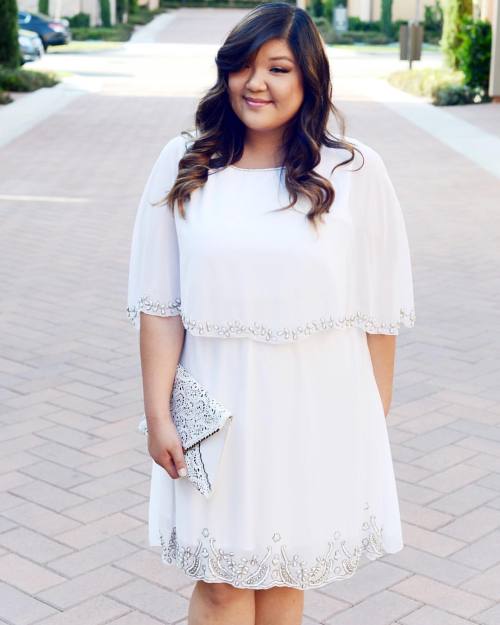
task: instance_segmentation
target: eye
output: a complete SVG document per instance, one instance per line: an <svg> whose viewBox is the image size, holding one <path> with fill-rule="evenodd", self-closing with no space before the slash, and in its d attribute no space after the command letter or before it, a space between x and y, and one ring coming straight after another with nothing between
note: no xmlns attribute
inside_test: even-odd
<svg viewBox="0 0 500 625"><path fill-rule="evenodd" d="M278 70L277 71L277 73L289 73L290 70L284 68L276 67L272 67L270 71L274 70ZM276 72L272 72L275 73L276 73Z"/></svg>

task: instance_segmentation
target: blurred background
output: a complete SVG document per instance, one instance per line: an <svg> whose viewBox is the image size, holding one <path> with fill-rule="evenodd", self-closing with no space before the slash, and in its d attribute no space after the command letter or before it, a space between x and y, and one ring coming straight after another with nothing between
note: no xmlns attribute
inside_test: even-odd
<svg viewBox="0 0 500 625"><path fill-rule="evenodd" d="M187 604L194 585L183 573L165 565L146 543L150 464L143 436L136 430L143 403L137 337L126 316L126 294L132 225L139 198L154 161L169 138L192 125L198 100L216 79L214 55L232 26L255 4L247 0L174 1L170 0L0 0L0 623L10 625L186 625ZM498 625L500 618L500 39L499 0L316 0L304 6L319 27L330 59L335 104L347 121L346 134L377 148L388 168L404 211L414 270L416 325L399 335L393 398L388 425L401 505L406 548L360 569L354 578L306 593L304 625Z"/></svg>

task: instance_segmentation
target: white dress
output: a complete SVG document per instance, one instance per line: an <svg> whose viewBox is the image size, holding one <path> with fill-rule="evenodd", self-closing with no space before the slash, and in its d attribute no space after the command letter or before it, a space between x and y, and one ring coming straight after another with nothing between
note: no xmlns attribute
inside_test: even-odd
<svg viewBox="0 0 500 625"><path fill-rule="evenodd" d="M180 133L166 144L152 170L138 208L132 240L127 314L138 331L141 311L156 315L181 315L186 332L180 363L234 414L212 497L207 499L186 479L174 479L152 460L149 512L149 544L162 547L162 561L179 567L191 578L257 589L279 586L315 588L353 576L362 557L372 559L403 549L400 511L384 412L369 353L366 333L398 334L402 325L413 327L415 320L411 260L403 215L384 163L374 148L348 137L364 153L364 166L356 172L362 157L330 174L334 165L350 156L348 151L322 147L321 161L315 170L331 179L337 195L317 234L306 218L307 202L304 198L292 209L275 211L289 202L280 168L246 169L233 166L210 171L205 187L196 190L186 204L186 221L164 205L151 205L163 197L176 179L178 162L186 148L186 140Z"/></svg>

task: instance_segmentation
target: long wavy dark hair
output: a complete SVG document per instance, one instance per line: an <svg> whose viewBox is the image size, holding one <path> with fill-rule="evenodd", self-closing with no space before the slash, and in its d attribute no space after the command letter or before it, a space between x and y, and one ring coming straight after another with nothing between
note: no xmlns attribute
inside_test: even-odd
<svg viewBox="0 0 500 625"><path fill-rule="evenodd" d="M354 158L354 151L359 149L347 141L336 137L327 130L330 111L340 126L341 135L345 135L345 120L333 103L329 63L319 31L306 11L286 2L268 2L257 5L231 30L215 58L218 71L217 81L200 100L195 115L195 131L191 132L185 130L180 133L188 138L189 146L179 162L178 175L165 200L172 210L176 200L181 216L185 218L184 203L196 189L203 186L211 170L223 168L239 160L243 153L246 127L233 111L229 97L228 74L239 70L266 41L277 37L287 42L302 73L304 99L298 111L287 124L283 134L283 143L285 183L292 202L279 210L291 208L297 201L299 193L304 194L312 204L307 216L315 226L315 219L330 209L335 197L335 191L330 180L313 171L320 161L320 147L324 145L328 147L347 150L352 156L334 166L331 173L338 167L350 163Z"/></svg>

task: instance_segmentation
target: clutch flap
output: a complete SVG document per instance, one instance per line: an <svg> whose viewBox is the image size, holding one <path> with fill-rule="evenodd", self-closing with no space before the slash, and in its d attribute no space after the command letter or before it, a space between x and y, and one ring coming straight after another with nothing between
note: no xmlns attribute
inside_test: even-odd
<svg viewBox="0 0 500 625"><path fill-rule="evenodd" d="M223 427L227 420L232 418L231 412L220 402L208 393L207 389L201 385L185 367L179 363L176 370L170 403L171 415L179 435L184 450L187 450Z"/></svg>

